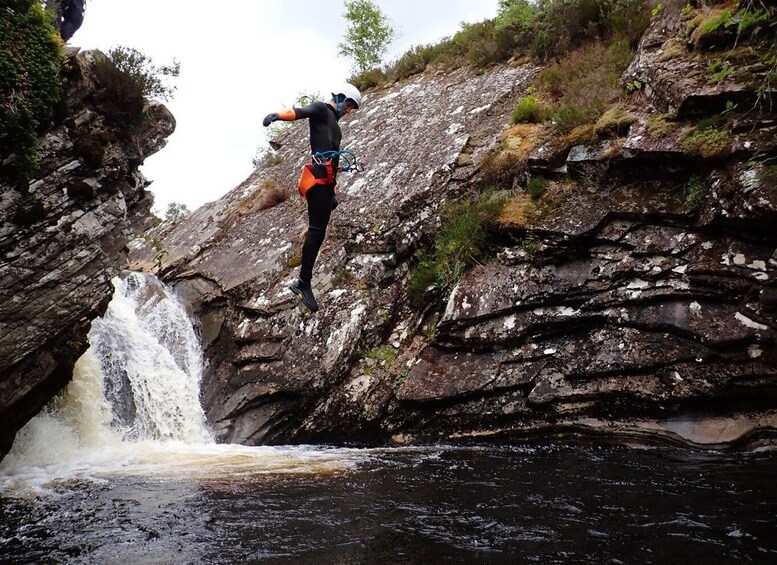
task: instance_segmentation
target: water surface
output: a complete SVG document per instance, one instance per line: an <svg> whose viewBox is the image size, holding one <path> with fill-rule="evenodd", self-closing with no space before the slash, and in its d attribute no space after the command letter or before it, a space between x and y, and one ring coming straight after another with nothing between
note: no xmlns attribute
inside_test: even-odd
<svg viewBox="0 0 777 565"><path fill-rule="evenodd" d="M180 464L172 448L169 457L133 462L100 471L98 467L47 483L45 468L15 470L17 475L0 477L0 562L27 563L517 563L692 563L777 562L777 454L733 455L621 448L539 446L515 448L430 447L410 449L248 448L225 446L226 451L183 455Z"/></svg>

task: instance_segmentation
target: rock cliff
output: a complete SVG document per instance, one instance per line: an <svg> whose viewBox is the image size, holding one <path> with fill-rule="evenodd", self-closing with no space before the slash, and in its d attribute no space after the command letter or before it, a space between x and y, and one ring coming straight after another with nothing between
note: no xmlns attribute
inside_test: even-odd
<svg viewBox="0 0 777 565"><path fill-rule="evenodd" d="M340 176L340 198L313 279L322 308L315 316L298 309L287 288L295 273L307 216L294 187L308 148L306 125L297 125L278 139L279 152L235 190L176 224L160 226L132 245L133 268L155 270L185 297L199 322L208 362L203 400L210 420L221 440L249 444L312 441L515 439L533 436L589 436L712 447L770 443L777 429L777 287L777 177L772 160L777 150L777 127L768 88L758 90L751 79L765 72L756 60L739 61L744 73L711 79L704 50L716 49L693 34L686 8L670 3L648 29L623 80L638 91L624 102L625 126L583 142L562 141L544 124L509 125L510 113L539 69L529 64L504 64L480 74L468 69L426 73L365 95L363 109L343 120L344 143L368 165L365 173ZM449 295L423 309L412 306L407 294L415 251L434 235L444 203L484 186L488 160L517 163L509 206L524 206L522 221L503 220L491 235L500 248L491 261L468 270ZM537 199L524 193L526 177L547 178L547 188ZM279 188L290 197L274 205Z"/></svg>
<svg viewBox="0 0 777 565"><path fill-rule="evenodd" d="M63 70L62 100L50 129L41 139L39 171L25 190L0 185L0 420L0 456L6 452L19 428L36 413L71 379L73 364L88 346L86 336L92 320L103 313L113 292L110 280L126 265L127 243L151 225L153 196L146 189L148 183L137 170L144 158L160 149L174 129L174 119L164 106L137 101L138 108L132 108L129 100L118 94L117 76L104 66L105 57L97 52L71 53Z"/></svg>

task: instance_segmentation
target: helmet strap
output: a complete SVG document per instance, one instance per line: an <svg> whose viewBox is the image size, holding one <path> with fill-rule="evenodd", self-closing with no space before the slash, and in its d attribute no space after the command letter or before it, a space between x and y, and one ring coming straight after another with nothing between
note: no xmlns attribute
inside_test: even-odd
<svg viewBox="0 0 777 565"><path fill-rule="evenodd" d="M343 94L339 94L334 97L334 101L336 105L336 110L338 114L342 113L342 111L344 107L347 100L347 97Z"/></svg>

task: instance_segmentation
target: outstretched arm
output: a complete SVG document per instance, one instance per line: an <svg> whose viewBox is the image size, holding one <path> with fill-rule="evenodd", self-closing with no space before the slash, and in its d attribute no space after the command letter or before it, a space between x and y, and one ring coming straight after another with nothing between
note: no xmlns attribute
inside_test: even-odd
<svg viewBox="0 0 777 565"><path fill-rule="evenodd" d="M268 127L272 123L279 120L288 121L292 121L297 119L296 113L294 109L286 109L288 110L283 110L277 113L273 113L269 114L264 118L263 122L263 126Z"/></svg>
<svg viewBox="0 0 777 565"><path fill-rule="evenodd" d="M315 102L309 105L299 108L295 108L279 111L281 112L268 114L263 121L263 125L267 128L272 122L280 120L287 121L292 121L300 119L304 119L319 115L326 110L326 104L319 102Z"/></svg>

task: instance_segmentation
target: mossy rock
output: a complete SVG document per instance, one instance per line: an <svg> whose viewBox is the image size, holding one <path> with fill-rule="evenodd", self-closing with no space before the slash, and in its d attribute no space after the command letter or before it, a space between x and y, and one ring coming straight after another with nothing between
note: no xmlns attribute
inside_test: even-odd
<svg viewBox="0 0 777 565"><path fill-rule="evenodd" d="M594 132L597 136L602 137L613 135L620 137L626 134L631 126L636 122L636 117L631 114L623 105L618 104L608 109L599 119L594 126Z"/></svg>
<svg viewBox="0 0 777 565"><path fill-rule="evenodd" d="M646 129L647 135L652 139L659 139L668 136L669 134L677 129L677 125L670 120L670 116L667 114L654 114L649 118Z"/></svg>
<svg viewBox="0 0 777 565"><path fill-rule="evenodd" d="M705 121L698 124L693 128L684 134L680 141L680 144L682 148L704 159L718 159L730 156L732 139L730 132L726 129L724 125Z"/></svg>
<svg viewBox="0 0 777 565"><path fill-rule="evenodd" d="M712 9L705 13L701 14L688 25L694 28L690 38L696 50L706 51L712 49L719 49L734 45L737 39L738 27L734 15L738 2L730 3L728 5Z"/></svg>
<svg viewBox="0 0 777 565"><path fill-rule="evenodd" d="M659 60L663 62L689 55L688 52L684 43L684 42L676 38L671 38L662 45Z"/></svg>
<svg viewBox="0 0 777 565"><path fill-rule="evenodd" d="M60 97L60 75L63 62L61 43L52 25L50 16L44 12L37 2L19 0L2 5L3 18L0 24L0 98L3 102L0 106L0 162L6 161L6 165L0 169L0 174L14 185L25 186L38 167L38 136L47 129L55 107Z"/></svg>
<svg viewBox="0 0 777 565"><path fill-rule="evenodd" d="M595 125L592 123L587 123L578 126L562 138L562 143L568 147L579 145L589 145L595 142L597 137L595 130Z"/></svg>

